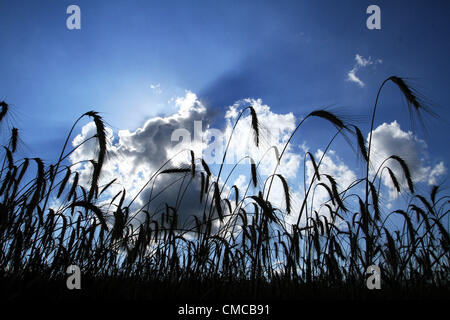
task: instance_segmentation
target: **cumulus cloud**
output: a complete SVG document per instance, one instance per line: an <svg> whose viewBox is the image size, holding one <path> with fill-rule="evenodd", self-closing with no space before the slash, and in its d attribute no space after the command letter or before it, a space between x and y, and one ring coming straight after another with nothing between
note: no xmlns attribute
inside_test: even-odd
<svg viewBox="0 0 450 320"><path fill-rule="evenodd" d="M337 181L337 187L339 192L346 190L348 188L356 181L357 177L354 171L350 169L336 153L334 150L330 150L325 156L322 150L318 149L314 155L317 162L318 162L322 159L319 169L320 175L330 175ZM328 201L330 197L327 191L323 188L317 188L314 195L313 208L319 209L320 205ZM308 181L310 181L314 175L314 168L310 159L306 164ZM328 180L322 179L327 185L331 186Z"/></svg>
<svg viewBox="0 0 450 320"><path fill-rule="evenodd" d="M224 163L233 165L246 156L250 156L258 164L259 186L262 190L263 180L275 170L277 153L281 151L294 128L297 121L292 113L280 114L272 112L269 106L263 104L261 100L245 99L239 101L227 108L224 128L216 129L210 127L208 112L193 92L186 91L186 95L173 100L178 110L175 114L163 117L155 117L146 121L143 126L133 131L121 130L115 135L111 129L107 129L108 145L108 158L103 168L100 184L105 184L117 177L117 183L109 190L111 197L124 188L129 198L133 198L162 164L171 159L171 163L164 168L190 166L190 154L188 150L193 150L197 158L197 164L200 168L200 158L205 159L208 164L221 163L225 147L238 114L245 106L252 105L259 117L261 142L259 148L255 145L251 128L251 116L246 112L237 125L229 147L229 156ZM165 203L175 207L179 206L186 221L193 215L199 216L204 212L199 200L200 188L200 178L186 179L184 187L190 184L181 202L177 197L181 182L176 180L182 175L159 175L156 183L148 187L136 200L137 206L145 206L148 201L152 199L149 209L153 212L164 209ZM87 160L96 158L97 144L94 138L87 143L83 143L71 156L72 163L79 163L75 166L81 173L80 184L88 185L92 170L92 166ZM277 172L288 178L295 178L300 164L300 155L292 151L292 146L288 146ZM241 189L246 189L251 182L249 178L249 162L241 161L242 165L236 171L238 175L235 184ZM74 147L95 134L96 127L92 122L85 125L73 141ZM272 188L270 200L284 207L283 188L279 181L275 181ZM273 146L279 151L275 152Z"/></svg>
<svg viewBox="0 0 450 320"><path fill-rule="evenodd" d="M273 147L276 147L278 154L282 152L283 148L296 126L296 118L292 113L282 114L272 112L269 106L263 104L261 99L243 99L228 108L225 116L227 123L225 130L225 136L229 137L240 110L245 106L252 105L257 113L260 129L260 144L258 148L254 141L253 131L251 129L251 115L248 113L241 118L235 129L234 134L235 138L231 140L230 145L231 152L227 157L227 162L234 163L243 157L248 155L256 161L262 161L259 165L259 171L266 176L272 174L277 162L276 152ZM300 163L300 155L293 151L292 145L288 145L285 151L277 172L288 178L292 178L296 176Z"/></svg>
<svg viewBox="0 0 450 320"><path fill-rule="evenodd" d="M313 182L314 173L315 175L314 167L310 158L307 158L306 165L306 191L302 185L297 188L292 195L294 206L293 214L287 217L286 221L290 224L297 223L299 213L303 202L305 198L305 193L312 181L312 187L307 200L308 212L312 212L315 210L321 215L326 217L331 222L329 210L322 206L326 203L333 207L328 191L324 187L316 185L320 182L316 178ZM334 150L329 150L326 155L320 148L313 153L314 158L318 164L322 158L319 168L321 176L320 183L324 183L331 188L330 182L324 175L330 175L336 180L338 192L341 192L347 189L356 181L357 177L354 171L350 169L336 153ZM304 213L300 220L300 225L306 224L306 216ZM306 148L306 145L301 148Z"/></svg>
<svg viewBox="0 0 450 320"><path fill-rule="evenodd" d="M247 177L246 175L240 174L236 180L234 181L233 185L236 185L237 188L241 190L247 187L248 184Z"/></svg>
<svg viewBox="0 0 450 320"><path fill-rule="evenodd" d="M355 74L362 68L364 68L370 65L379 64L383 63L381 59L378 59L374 60L370 57L367 59L358 54L356 54L355 59L356 62L352 69L347 73L347 81L349 81L353 82L357 84L361 87L365 87L365 83Z"/></svg>
<svg viewBox="0 0 450 320"><path fill-rule="evenodd" d="M391 123L384 123L379 126L373 131L372 144L372 156L373 166L371 170L372 175L377 170L384 160L392 155L397 155L405 160L411 173L414 183L425 182L431 185L436 184L438 178L447 171L443 162L432 164L427 151L427 144L410 131L403 131L396 120ZM386 163L392 170L401 184L405 185L406 180L400 165L393 161ZM383 182L389 189L390 198L393 199L398 195L390 178L386 173L383 176ZM367 143L368 143L370 135L367 136Z"/></svg>
<svg viewBox="0 0 450 320"><path fill-rule="evenodd" d="M117 177L117 181L108 192L111 197L123 189L127 191L128 201L132 199L163 164L172 158L165 168L182 167L191 167L190 149L195 152L197 168L201 168L201 158L211 165L221 163L226 144L241 110L247 106L252 105L257 113L260 126L260 146L256 146L251 125L251 115L247 110L236 126L225 163L234 165L244 158L251 157L258 166L258 190L267 190L263 182L274 172L277 158L295 128L298 121L292 113L281 114L273 111L259 99L243 99L228 107L225 114L224 127L219 130L211 127L211 117L207 109L199 100L195 93L186 90L185 95L172 100L178 110L169 116L149 118L143 125L135 130L121 130L115 133L107 127L108 156L102 171L100 185L105 184ZM399 124L395 121L390 124L384 123L373 131L372 152L374 168L378 167L384 159L393 154L398 155L406 160L413 174L414 181L434 184L446 170L443 162L431 165L426 152L426 144L412 133L402 131ZM201 185L200 176L183 178L182 174L162 174L142 192L135 202L137 208L145 206L152 214L158 214L164 210L166 204L179 209L179 222L185 226L193 221L192 216L202 217L204 207L199 198ZM308 147L305 142L298 150L293 143L287 146L277 172L283 175L289 182L292 204L292 214L286 218L286 223L295 224L304 198L303 181L303 173L299 174L301 162ZM316 149L314 156L317 162L322 158L319 172L332 176L337 182L339 191L345 190L357 179L356 175L332 149L324 156L322 150ZM98 146L94 138L79 147L70 157L80 173L80 184L89 185L93 165L87 160L95 159ZM250 177L250 161L241 161L224 190L225 195L230 192L229 187L234 184L242 191L253 184ZM329 200L329 195L325 188L318 186L308 199L308 211L315 209L326 216L328 212L319 206ZM283 210L286 206L282 182L278 179L274 179L269 199L274 206ZM72 142L75 147L96 134L95 124L91 122L84 126ZM307 157L305 176L308 184L314 175L314 169L311 162ZM394 163L388 163L401 183L405 183L404 177L399 166ZM396 196L392 183L384 173L383 182L389 188L391 199ZM227 166L221 177L221 183L226 179L228 172L232 166ZM357 59L359 65L367 65L371 62L361 57ZM214 175L215 167L211 166ZM234 201L230 202L234 209Z"/></svg>
<svg viewBox="0 0 450 320"><path fill-rule="evenodd" d="M195 134L194 130L201 130L201 128L194 128L194 122L206 119L207 113L206 109L192 92L187 91L185 96L177 99L176 104L179 112L166 117L155 117L150 119L141 127L134 131L120 130L115 138L111 129L107 129L107 135L109 143L108 150L108 158L104 165L101 176L101 184L105 184L116 178L119 183L115 184L110 190L110 194L113 195L124 188L130 198L137 194L154 173L169 159L176 154L174 150L180 151L180 143L173 141L172 134L179 128ZM164 209L166 203L174 208L182 204L176 196L180 187L180 175L161 174L157 179L155 184L150 186L135 200L138 205L143 206L152 198L150 209L154 212ZM95 139L91 139L88 143L84 143L70 157L72 163L78 163L77 168L81 173L80 178L80 184L88 184L92 169L88 162L79 162L96 158L97 145ZM185 218L203 211L199 201L200 184L198 178L190 182L188 178L185 182L190 184L182 203L183 212L186 212ZM95 124L91 122L83 127L80 134L73 139L74 147L95 134ZM189 163L189 151L184 151L164 168L170 168ZM197 145L193 142L188 145L201 151L201 140Z"/></svg>

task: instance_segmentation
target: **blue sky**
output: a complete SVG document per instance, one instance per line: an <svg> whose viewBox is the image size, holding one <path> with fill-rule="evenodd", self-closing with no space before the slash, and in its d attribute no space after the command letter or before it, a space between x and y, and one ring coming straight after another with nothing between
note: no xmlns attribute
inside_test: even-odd
<svg viewBox="0 0 450 320"><path fill-rule="evenodd" d="M184 95L186 89L194 92L198 98L215 115L214 126L221 128L226 107L243 98L260 98L274 112L284 114L291 112L298 118L315 109L329 105L344 106L345 114L365 117L360 127L367 133L369 121L368 115L374 102L378 86L387 76L396 75L413 79L418 88L434 102L442 121L433 121L427 137L418 130L418 137L426 140L431 167L442 160L447 165L450 154L447 144L450 119L447 103L450 99L448 76L450 69L448 36L450 29L448 15L450 3L446 1L196 1L17 1L0 1L0 61L1 66L0 97L10 104L14 117L13 125L19 127L26 146L21 150L29 156L39 156L50 162L56 158L71 124L79 115L91 109L98 110L114 130L125 129L134 130L156 115L170 115L177 110L168 100ZM397 120L404 132L410 129L404 101L397 88L389 84L382 94L376 125ZM320 139L329 134L313 122L297 140L298 144L305 140L312 149L323 147ZM373 3L381 7L381 30L367 30L365 9ZM81 9L81 30L67 30L66 25L66 7L76 3ZM365 86L347 80L349 71L355 66L357 54L372 63L359 69L357 74ZM149 87L159 84L160 91Z"/></svg>

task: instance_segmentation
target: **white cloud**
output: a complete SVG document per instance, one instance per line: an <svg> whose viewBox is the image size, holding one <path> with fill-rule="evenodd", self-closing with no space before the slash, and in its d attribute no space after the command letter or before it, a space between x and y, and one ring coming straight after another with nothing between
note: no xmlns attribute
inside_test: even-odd
<svg viewBox="0 0 450 320"><path fill-rule="evenodd" d="M329 150L325 156L321 149L318 149L314 154L314 158L319 167L319 172L321 175L321 180L315 179L308 196L307 205L308 212L313 212L315 209L321 216L325 216L330 222L331 220L329 210L322 206L326 203L333 207L328 191L323 186L317 186L318 183L324 183L331 188L331 184L325 175L330 175L336 180L338 192L342 192L351 186L357 178L355 172L346 165L341 158L336 155L335 151ZM295 203L293 213L292 215L287 217L287 223L292 224L297 223L298 215L304 200L305 191L301 185L292 195L293 203ZM315 173L313 165L309 157L308 156L306 163L306 188L307 191ZM300 221L300 225L304 225L306 222L306 216L304 212ZM319 166L320 159L322 159L322 161Z"/></svg>
<svg viewBox="0 0 450 320"><path fill-rule="evenodd" d="M233 162L230 158L234 156L234 160L238 160L247 155L251 156L255 161L261 160L259 167L260 172L266 176L272 174L276 164L276 158L275 151L269 149L274 146L277 148L279 153L281 153L285 144L296 126L296 118L292 113L282 114L275 113L271 111L269 106L262 104L262 99L243 99L228 108L225 118L227 119L227 125L225 131L225 136L228 137L242 107L252 105L258 117L260 128L260 146L256 147L254 140L253 132L251 128L251 116L248 111L240 120L235 129L234 135L229 148L234 152L230 152L230 156L227 160ZM292 178L296 176L300 163L300 155L294 152L292 146L288 144L277 172L288 178Z"/></svg>
<svg viewBox="0 0 450 320"><path fill-rule="evenodd" d="M143 126L133 131L121 129L115 136L111 129L106 129L109 143L109 155L102 172L100 184L105 184L115 178L120 182L111 188L110 195L114 195L125 188L130 199L135 195L157 169L166 161L175 156L178 151L186 148L194 150L197 161L197 167L202 168L198 158L205 158L204 148L212 144L204 137L209 137L216 132L210 126L208 110L198 99L195 93L186 90L185 96L176 98L172 101L179 110L170 116L149 118ZM276 152L270 147L275 146L280 153L299 120L291 113L282 114L274 112L259 99L243 99L228 107L225 118L224 136L228 137L241 110L251 104L257 113L260 125L260 146L256 147L251 126L251 115L247 110L237 125L230 145L228 163L234 164L244 156L251 156L258 165L259 189L263 188L265 179L274 172L276 164ZM406 160L413 174L414 181L434 184L446 170L443 161L432 166L428 163L425 143L410 132L403 132L396 121L390 124L384 123L373 131L372 154L375 167L392 154L397 154ZM180 184L177 180L181 175L159 175L151 196L160 195L152 201L150 209L153 213L164 208L165 202L174 207L179 205L181 214L180 221L186 223L192 221L191 215L200 216L203 212L203 205L199 202L200 186L200 179L186 180L190 185L182 201L177 203L177 196ZM292 214L287 217L287 222L292 224L297 222L298 214L303 201L304 193L300 167L304 152L309 148L305 141L298 152L292 144L287 147L277 172L281 174L288 180L291 194ZM348 167L332 149L323 158L319 171L323 174L330 174L337 182L339 191L346 190L357 178L355 172ZM96 158L97 144L93 138L76 150L70 158L73 163ZM279 179L274 179L269 199L277 208L284 209L285 205L283 187ZM250 170L248 164L238 168L233 176L234 182L240 190L245 190L250 182ZM319 210L321 205L330 198L325 188L317 187L314 192L314 200L308 197L308 212L311 208ZM85 125L73 141L74 147L95 134L95 126L92 122ZM171 141L171 135L178 129L186 130L192 137L201 137L186 144ZM92 169L89 161L76 165L81 172L80 184L88 185ZM190 166L190 152L184 151L165 168L177 166ZM307 158L305 175L308 183L315 174L311 161ZM383 173L383 182L389 189L392 200L396 196L391 180ZM144 205L150 197L150 188L137 198L137 204ZM405 182L400 168L394 162L390 164L400 182ZM314 154L317 164L323 155L323 151L319 149ZM367 66L369 60L359 57L356 63ZM326 216L328 212L322 209L320 213ZM202 121L200 128L196 125L196 121ZM321 182L329 183L324 176ZM222 159L221 150L216 150ZM225 180L226 172L220 177Z"/></svg>
<svg viewBox="0 0 450 320"><path fill-rule="evenodd" d="M384 123L377 127L373 132L371 156L373 163L373 167L371 172L373 175L383 161L392 155L397 155L405 160L411 173L414 183L425 182L431 185L436 183L438 177L444 174L446 171L443 161L433 165L430 162L425 141L420 139L410 131L406 132L401 129L398 121L394 121L390 124ZM399 164L392 160L385 164L390 167L402 185L406 185L406 180ZM388 174L384 171L383 176L383 182L389 189L390 198L393 199L398 195ZM368 134L367 142L370 136Z"/></svg>
<svg viewBox="0 0 450 320"><path fill-rule="evenodd" d="M239 190L246 188L248 183L246 175L240 174L236 180L234 181L233 185L236 185Z"/></svg>
<svg viewBox="0 0 450 320"><path fill-rule="evenodd" d="M431 172L430 170L428 181L427 181L429 185L433 185L437 184L437 177L438 177L446 173L446 169L443 162L441 161L431 169Z"/></svg>
<svg viewBox="0 0 450 320"><path fill-rule="evenodd" d="M197 95L192 92L188 90L187 90L185 96L176 98L175 101L176 106L179 108L179 113L184 115L188 115L191 111L192 110L199 107L194 103L197 101Z"/></svg>
<svg viewBox="0 0 450 320"><path fill-rule="evenodd" d="M103 167L101 175L100 185L105 184L117 177L119 183L114 185L110 190L110 195L114 195L124 188L130 199L136 195L140 189L150 178L153 173L166 161L173 156L173 151L177 143L170 140L172 133L177 129L185 129L191 132L194 130L193 125L195 120L204 120L207 114L206 109L197 99L196 95L187 90L185 97L178 98L175 103L179 108L178 112L170 116L164 117L155 117L150 119L141 127L134 131L124 130L119 131L115 141L112 130L107 129L107 133L109 144L108 158ZM163 208L166 202L173 207L177 206L176 196L179 187L177 183L165 190L163 190L181 176L165 174L158 176L151 197L159 196L152 202L151 208L154 212ZM183 201L183 210L186 214L184 218L188 219L192 214L198 214L203 209L199 201L200 187L199 178L191 182L191 186ZM95 139L91 139L88 143L84 144L73 153L70 158L73 164L85 160L96 159L97 144ZM96 134L94 122L90 122L83 127L80 134L73 139L73 146ZM78 165L78 169L81 171L80 184L88 185L92 169L89 161ZM144 205L150 197L150 187L137 198L138 205ZM179 164L184 162L189 165L190 155L187 151L178 156L178 160L173 162ZM173 168L173 163L164 168Z"/></svg>
<svg viewBox="0 0 450 320"><path fill-rule="evenodd" d="M357 84L361 87L365 87L365 83L355 74L362 68L364 68L370 65L379 64L383 63L381 59L372 60L371 56L367 59L358 54L356 54L355 58L356 62L352 69L347 73L347 80L353 82Z"/></svg>
<svg viewBox="0 0 450 320"><path fill-rule="evenodd" d="M243 115L236 126L230 145L226 163L234 163L247 155L253 158L258 166L259 186L262 191L265 179L274 173L277 162L276 160L282 151L285 145L296 126L298 121L292 113L282 114L271 111L270 107L263 104L261 99L244 99L237 102L228 108L225 116L226 120L225 137L229 137L241 110L245 107L250 105L254 108L258 118L260 130L260 142L258 148L255 144L253 132L251 128L251 116L248 110ZM296 184L298 180L298 173L302 157L301 154L293 150L293 145L288 145L284 153L277 172L287 179L290 186L291 202L292 214L286 218L289 223L295 223L295 217L300 209L301 201L301 196L298 190L293 188ZM277 208L284 211L286 207L286 203L283 186L279 179L275 177L270 190L269 201ZM238 187L238 183L246 189L249 182L248 179L243 179L243 176L239 176L235 183ZM270 185L268 182L265 187L265 195ZM242 167L248 173L250 168Z"/></svg>
<svg viewBox="0 0 450 320"><path fill-rule="evenodd" d="M354 67L348 74L348 79L349 81L357 83L360 87L364 87L365 85L356 75L356 71L357 71Z"/></svg>
<svg viewBox="0 0 450 320"><path fill-rule="evenodd" d="M323 157L323 150L318 149L314 155L317 164L319 164L320 159L323 158L319 168L319 172L322 176L326 174L332 176L336 181L338 185L338 191L340 192L348 188L357 178L355 173L336 155L335 151L331 150ZM322 204L330 199L328 192L323 188L317 188L314 197L313 207L316 209ZM314 168L311 161L309 159L306 164L308 181L310 181L314 175ZM323 176L320 180L330 186L331 186L328 180Z"/></svg>
<svg viewBox="0 0 450 320"><path fill-rule="evenodd" d="M161 94L162 93L162 89L161 88L160 83L156 83L158 84L150 84L150 88L157 94Z"/></svg>
<svg viewBox="0 0 450 320"><path fill-rule="evenodd" d="M135 195L157 169L168 159L173 157L182 148L193 149L197 158L204 158L205 154L202 150L207 146L207 140L189 140L187 145L171 141L172 133L178 129L187 130L193 139L196 135L204 138L213 134L214 129L209 127L207 110L192 92L186 91L186 95L173 100L179 112L165 117L155 117L147 120L143 126L133 131L127 130L120 130L115 138L112 130L108 129L109 153L102 171L100 185L105 184L117 177L119 182L110 189L110 194L114 195L125 187L130 200ZM269 106L262 104L262 100L244 99L229 107L225 117L225 127L222 131L225 137L229 136L232 127L240 109L251 104L255 108L260 123L261 143L259 149L254 145L251 127L251 117L248 112L241 118L231 141L229 154L236 157L228 160L233 164L245 155L249 155L257 162L262 159L258 171L261 189L264 179L275 170L276 158L274 150L267 151L272 146L276 146L280 153L296 124L296 119L292 113L278 114L271 111ZM203 214L203 208L199 201L200 179L197 178L190 186L182 204L183 213L185 220L194 214L199 215ZM288 178L295 178L302 158L288 146L277 172ZM73 153L70 158L73 163L96 158L97 144L93 138L89 143L84 144ZM164 207L166 203L175 207L179 184L175 185L159 195L151 209L156 210ZM73 141L74 146L95 135L95 126L92 122L85 125ZM285 206L281 184L276 180L272 188L270 200L275 201L281 209ZM177 176L167 175L159 175L153 194L158 194L167 185L174 182ZM80 184L88 185L92 170L90 162L85 162L78 165L81 175ZM240 174L235 182L241 190L246 188L250 180L243 173L248 174L250 170L248 164L240 168ZM190 165L190 154L185 151L176 157L168 167ZM150 196L150 191L145 191L137 200L137 204L144 205ZM195 121L202 121L200 127L195 125ZM221 160L223 150L219 150ZM201 167L199 160L196 166ZM294 196L297 190L292 190Z"/></svg>

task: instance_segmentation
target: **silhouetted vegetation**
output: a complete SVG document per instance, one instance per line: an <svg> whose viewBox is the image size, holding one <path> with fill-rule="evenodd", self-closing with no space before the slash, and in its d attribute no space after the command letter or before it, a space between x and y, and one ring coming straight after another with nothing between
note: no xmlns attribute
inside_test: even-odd
<svg viewBox="0 0 450 320"><path fill-rule="evenodd" d="M268 298L272 299L310 297L343 298L417 296L423 297L448 296L449 252L450 239L447 226L450 198L434 185L428 195L416 194L408 164L394 153L369 175L373 154L370 141L366 144L361 130L328 110L315 110L302 119L281 152L274 146L276 169L265 181L259 181L258 168L260 163L251 159L249 187L242 191L236 186L225 188L221 182L223 163L216 176L205 161L188 149L192 163L184 167L172 167L169 161L153 174L141 193L151 187L159 175L175 175L183 180L198 179L202 185L197 200L203 204L203 211L192 217L193 227L186 228L178 223L179 209L166 203L164 212L150 212L148 204L138 207L135 201L127 201L126 189L111 197L105 196L115 180L100 186L100 176L108 153L104 121L98 113L89 111L77 120L69 133L56 164L46 164L39 158L15 160L19 130L13 128L4 148L4 157L0 175L0 277L2 296L9 298L19 297L54 296L87 298L108 297L171 299ZM292 138L305 121L327 121L337 129L322 157L317 160L309 151L306 156L313 163L314 175L305 187L305 195L299 212L293 212L289 184L278 171L283 155ZM322 160L336 136L341 134L354 138L357 154L365 164L366 172L345 190L339 190L337 179L321 172ZM80 120L86 117L93 118L97 132L92 138L98 142L97 158L89 160L93 168L89 186L79 184L80 175L66 159L74 150L68 150L70 138ZM387 212L380 202L381 174L388 174L397 191L409 196L408 206ZM371 127L373 131L376 106L382 87L389 81L399 88L413 112L429 111L402 78L390 77L380 87L374 108ZM82 269L83 289L70 291L65 286L66 268L74 263ZM382 292L369 291L365 285L367 266L377 264L382 271ZM283 188L285 206L281 208L274 205L269 198L274 180L279 180ZM256 146L260 139L258 116L253 107L247 106L239 116L249 111ZM318 187L328 191L329 199L318 208L312 206L312 199ZM1 101L0 122L8 115L8 104ZM298 213L297 224L286 224L285 216ZM403 177L398 177L389 166L395 163L402 169ZM389 223L394 216L402 217L404 223ZM186 192L180 188L177 197Z"/></svg>

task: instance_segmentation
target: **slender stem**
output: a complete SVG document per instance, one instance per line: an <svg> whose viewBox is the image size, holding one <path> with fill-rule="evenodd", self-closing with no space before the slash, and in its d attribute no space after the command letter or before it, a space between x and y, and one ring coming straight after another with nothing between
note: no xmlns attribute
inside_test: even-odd
<svg viewBox="0 0 450 320"><path fill-rule="evenodd" d="M268 201L268 199L271 189L274 177L275 173L276 175L277 170L281 163L281 160L287 147L292 139L296 132L303 123L310 115L309 113L305 118L301 120L301 121L297 126L290 136L288 140L284 146L282 151L279 157L278 161L274 170L273 173L266 197L266 201Z"/></svg>
<svg viewBox="0 0 450 320"><path fill-rule="evenodd" d="M373 110L371 121L371 125L369 135L369 139L366 169L365 197L366 216L363 220L363 225L366 232L366 266L370 265L371 255L371 242L369 234L368 235L369 229L369 216L368 218L369 212L368 196L369 190L369 177L370 159L372 139L373 128L374 124L375 116L379 98L381 91L384 86L386 82L390 80L390 78L388 78L383 81L377 93L375 104Z"/></svg>
<svg viewBox="0 0 450 320"><path fill-rule="evenodd" d="M314 173L313 177L307 191L301 207L296 225L298 227L299 225L303 210L307 202L307 199L312 186L314 181L316 177L316 173ZM341 131L340 129L333 137L328 144L322 155L320 160L317 166L319 168L322 162L324 157L331 145L334 140L338 135ZM306 219L308 218L307 216Z"/></svg>
<svg viewBox="0 0 450 320"><path fill-rule="evenodd" d="M55 173L58 172L59 166L61 162L66 148L71 135L75 127L80 120L82 118L87 114L85 113L78 118L73 125L67 137L66 138L63 148L61 151L57 164L56 163ZM49 200L50 192L48 192L46 196L42 210L45 211L45 208L48 201ZM55 179L56 177L56 173L55 176L51 179L50 184L49 190L51 190Z"/></svg>
<svg viewBox="0 0 450 320"><path fill-rule="evenodd" d="M218 184L219 180L223 167L229 146L236 127L245 110L249 108L250 107L245 107L240 113L233 127L229 138L227 144L226 148L224 152L218 175L217 178L217 182Z"/></svg>

